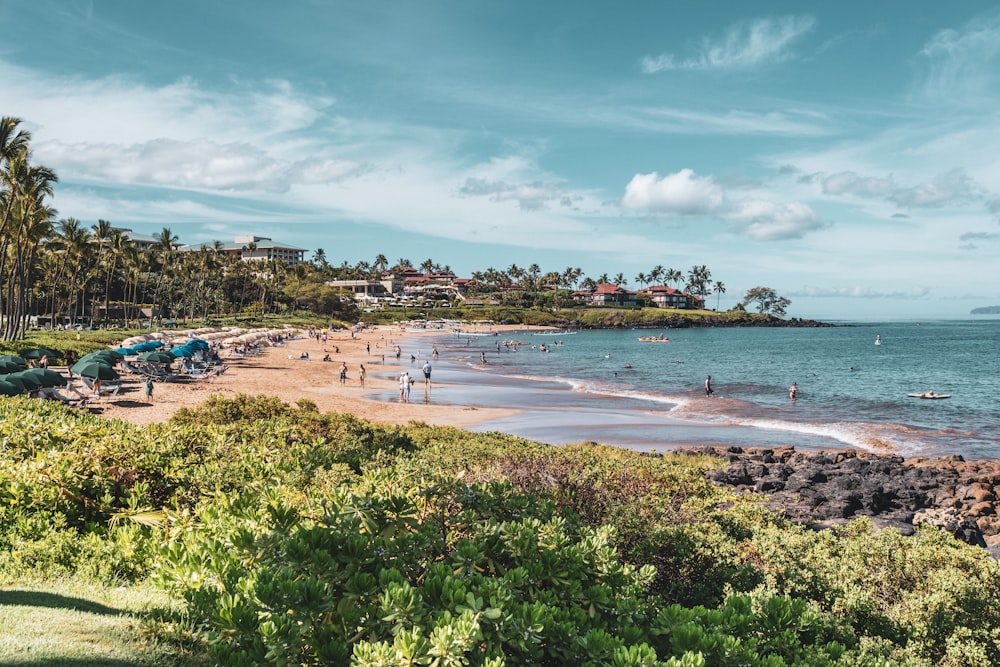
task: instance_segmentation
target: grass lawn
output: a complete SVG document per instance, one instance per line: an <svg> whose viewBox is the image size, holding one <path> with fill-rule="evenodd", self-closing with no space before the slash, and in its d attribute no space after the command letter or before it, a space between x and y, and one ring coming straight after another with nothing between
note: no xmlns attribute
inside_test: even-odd
<svg viewBox="0 0 1000 667"><path fill-rule="evenodd" d="M158 590L143 587L111 588L77 582L48 580L44 582L16 581L0 587L0 667L15 666L130 667L162 665L180 667L206 664L177 642L170 640L169 635L181 636L174 625L179 606Z"/></svg>

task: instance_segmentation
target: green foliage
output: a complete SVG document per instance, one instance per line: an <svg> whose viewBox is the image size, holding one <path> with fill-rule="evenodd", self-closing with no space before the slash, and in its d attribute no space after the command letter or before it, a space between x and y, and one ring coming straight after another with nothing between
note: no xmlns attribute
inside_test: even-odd
<svg viewBox="0 0 1000 667"><path fill-rule="evenodd" d="M216 661L226 664L375 664L791 665L1000 665L1000 569L985 552L927 528L906 539L893 531L874 533L866 520L837 531L814 531L786 522L747 497L733 498L706 482L705 472L719 461L689 454L647 455L587 443L555 448L496 433L475 434L419 424L402 427L378 426L347 415L323 414L307 401L292 406L264 397L236 396L180 412L172 422L140 428L75 412L56 404L17 399L0 402L0 578L71 576L109 582L140 581L152 571L187 601L194 627L211 642Z"/></svg>

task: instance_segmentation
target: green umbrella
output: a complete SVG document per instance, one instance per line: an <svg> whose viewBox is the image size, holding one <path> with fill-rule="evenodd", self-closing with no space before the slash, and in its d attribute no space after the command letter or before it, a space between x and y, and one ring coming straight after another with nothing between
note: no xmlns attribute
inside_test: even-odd
<svg viewBox="0 0 1000 667"><path fill-rule="evenodd" d="M41 381L34 377L29 375L25 375L23 370L15 373L11 373L6 376L7 381L13 380L18 381L24 385L26 390L33 391L42 386Z"/></svg>
<svg viewBox="0 0 1000 667"><path fill-rule="evenodd" d="M111 366L96 359L80 360L70 368L71 372L84 377L105 380L115 380L119 379L119 375Z"/></svg>
<svg viewBox="0 0 1000 667"><path fill-rule="evenodd" d="M21 356L25 359L40 359L44 356L46 356L50 359L62 358L63 354L61 352L48 348L40 347L38 348L30 349L21 353Z"/></svg>
<svg viewBox="0 0 1000 667"><path fill-rule="evenodd" d="M5 361L0 360L0 373L11 373L26 369L25 367L17 364L13 362Z"/></svg>
<svg viewBox="0 0 1000 667"><path fill-rule="evenodd" d="M108 349L104 350L100 350L89 353L80 358L80 361L94 359L105 361L110 364L112 364L124 358L121 354L113 350Z"/></svg>
<svg viewBox="0 0 1000 667"><path fill-rule="evenodd" d="M21 393L29 390L28 384L20 378L12 374L0 375L0 381L15 386Z"/></svg>
<svg viewBox="0 0 1000 667"><path fill-rule="evenodd" d="M6 354L8 355L0 355L0 362L6 362L16 364L23 368L27 368L27 363L23 357L19 356Z"/></svg>
<svg viewBox="0 0 1000 667"><path fill-rule="evenodd" d="M17 387L15 384L1 380L0 381L0 395L10 396L14 396L23 393L23 390Z"/></svg>
<svg viewBox="0 0 1000 667"><path fill-rule="evenodd" d="M138 361L155 363L170 364L177 358L169 352L157 350L143 353L138 356Z"/></svg>
<svg viewBox="0 0 1000 667"><path fill-rule="evenodd" d="M41 387L60 387L66 385L66 379L59 373L50 369L44 368L31 368L14 375L27 375L34 378L41 383Z"/></svg>

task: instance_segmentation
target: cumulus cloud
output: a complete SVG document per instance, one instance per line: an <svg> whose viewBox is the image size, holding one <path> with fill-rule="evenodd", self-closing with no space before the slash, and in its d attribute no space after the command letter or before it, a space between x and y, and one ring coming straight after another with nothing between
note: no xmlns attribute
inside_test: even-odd
<svg viewBox="0 0 1000 667"><path fill-rule="evenodd" d="M985 190L960 167L940 174L925 182L909 186L903 186L897 183L893 176L869 176L850 171L844 171L831 174L815 173L799 177L797 182L805 184L819 184L823 194L834 196L848 196L889 201L905 208L934 208L949 205L962 205L983 198ZM1000 214L1000 204L995 201L987 203L987 208L994 214Z"/></svg>
<svg viewBox="0 0 1000 667"><path fill-rule="evenodd" d="M732 24L722 36L703 39L697 54L684 58L679 58L671 53L643 57L641 67L645 74L671 70L744 70L767 64L784 61L791 57L790 47L798 39L813 29L817 20L812 15L761 18Z"/></svg>
<svg viewBox="0 0 1000 667"><path fill-rule="evenodd" d="M851 298L868 299L919 299L927 297L931 292L929 287L914 287L908 290L888 292L881 291L866 287L811 287L807 286L797 291L788 292L789 297Z"/></svg>
<svg viewBox="0 0 1000 667"><path fill-rule="evenodd" d="M822 191L827 194L837 195L848 194L869 198L890 196L896 188L891 176L886 178L872 177L864 177L852 172L840 172L840 173L824 176L821 182Z"/></svg>
<svg viewBox="0 0 1000 667"><path fill-rule="evenodd" d="M780 203L757 198L730 202L726 200L723 188L711 177L699 177L690 169L684 169L661 178L657 172L635 175L626 187L622 203L624 208L645 210L651 213L678 216L713 216L729 222L735 232L756 241L770 241L800 238L810 232L829 227L832 223L823 219L808 205L800 202Z"/></svg>
<svg viewBox="0 0 1000 667"><path fill-rule="evenodd" d="M939 175L932 180L910 188L901 188L896 190L889 196L890 200L901 206L909 208L922 207L939 207L947 204L966 203L981 196L981 190L974 180L961 169L955 169Z"/></svg>
<svg viewBox="0 0 1000 667"><path fill-rule="evenodd" d="M756 241L767 241L784 240L801 238L811 232L820 230L831 226L832 222L822 219L809 205L799 202L780 203L762 200L751 200L747 199L733 204L723 217L733 223L739 232Z"/></svg>
<svg viewBox="0 0 1000 667"><path fill-rule="evenodd" d="M571 202L562 186L555 184L538 181L532 183L518 184L511 184L501 181L491 181L480 178L468 178L458 190L459 195L468 197L485 196L496 202L509 201L515 201L521 210L540 210L546 208L553 202L561 206L570 206Z"/></svg>
<svg viewBox="0 0 1000 667"><path fill-rule="evenodd" d="M723 190L711 177L697 177L691 169L683 169L680 171L660 178L657 172L646 174L636 174L628 184L622 202L626 208L645 209L653 212L678 215L698 215L709 214L719 209L723 202Z"/></svg>

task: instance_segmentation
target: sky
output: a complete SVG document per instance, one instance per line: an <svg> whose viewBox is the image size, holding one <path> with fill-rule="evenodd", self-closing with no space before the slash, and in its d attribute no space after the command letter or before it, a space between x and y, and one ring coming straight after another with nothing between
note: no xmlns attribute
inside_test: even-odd
<svg viewBox="0 0 1000 667"><path fill-rule="evenodd" d="M33 159L59 176L51 206L89 226L101 219L149 235L168 228L186 244L254 234L306 249L307 259L321 248L331 264L405 258L417 265L429 259L467 278L473 271L536 264L545 272L579 266L588 277L623 274L630 290L656 265L683 270L704 264L725 290L706 299L710 307L731 308L752 287L767 286L791 300L788 316L830 320L965 318L974 307L1000 305L1000 8L992 1L778 2L441 1L411 2L203 0L0 0L0 115L18 117L32 134Z"/></svg>

